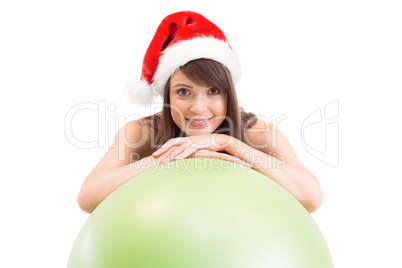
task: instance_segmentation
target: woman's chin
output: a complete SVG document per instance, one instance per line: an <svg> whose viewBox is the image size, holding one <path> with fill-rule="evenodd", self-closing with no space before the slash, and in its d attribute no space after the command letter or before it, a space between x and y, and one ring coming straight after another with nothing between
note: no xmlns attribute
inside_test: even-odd
<svg viewBox="0 0 402 268"><path fill-rule="evenodd" d="M205 135L209 135L213 133L211 131L207 129L203 130L199 129L200 130L193 129L189 129L191 130L186 130L185 132L188 136Z"/></svg>

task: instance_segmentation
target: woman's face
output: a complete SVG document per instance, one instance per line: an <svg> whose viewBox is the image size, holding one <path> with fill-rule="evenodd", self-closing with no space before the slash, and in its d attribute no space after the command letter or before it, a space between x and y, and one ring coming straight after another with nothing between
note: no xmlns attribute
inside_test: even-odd
<svg viewBox="0 0 402 268"><path fill-rule="evenodd" d="M170 109L172 118L175 124L184 132L189 136L195 135L210 134L216 130L225 119L227 111L227 94L221 90L216 88L202 86L194 83L179 69L174 72L170 79L169 98L170 96Z"/></svg>

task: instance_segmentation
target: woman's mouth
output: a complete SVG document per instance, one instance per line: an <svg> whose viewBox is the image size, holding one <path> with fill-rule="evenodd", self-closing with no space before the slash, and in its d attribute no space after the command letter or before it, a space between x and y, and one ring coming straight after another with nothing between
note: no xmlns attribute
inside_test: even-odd
<svg viewBox="0 0 402 268"><path fill-rule="evenodd" d="M185 118L188 123L192 126L198 126L196 127L204 126L208 124L211 119L212 121L212 117L210 118L197 120L195 119L189 119Z"/></svg>

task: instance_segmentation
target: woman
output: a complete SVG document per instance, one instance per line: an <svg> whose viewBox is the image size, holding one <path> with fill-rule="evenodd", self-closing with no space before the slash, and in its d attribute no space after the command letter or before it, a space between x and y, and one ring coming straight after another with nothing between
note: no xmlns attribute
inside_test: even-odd
<svg viewBox="0 0 402 268"><path fill-rule="evenodd" d="M130 84L126 89L133 100L142 104L150 104L155 95L163 95L164 105L161 113L128 123L120 129L105 155L87 177L84 182L77 200L82 210L91 213L103 199L120 186L140 173L158 166L166 162L192 157L216 158L228 160L256 170L275 181L297 198L304 207L310 212L317 210L322 202L322 194L318 180L298 159L286 137L272 125L256 118L252 113L245 113L238 105L234 84L238 81L240 70L237 56L230 46L221 30L205 18L195 12L178 12L166 17L158 28L144 58L141 80Z"/></svg>

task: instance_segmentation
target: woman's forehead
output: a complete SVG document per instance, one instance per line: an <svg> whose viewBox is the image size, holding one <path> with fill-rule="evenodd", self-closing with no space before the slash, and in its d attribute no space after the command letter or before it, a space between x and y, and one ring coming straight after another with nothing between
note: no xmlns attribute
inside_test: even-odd
<svg viewBox="0 0 402 268"><path fill-rule="evenodd" d="M192 82L180 69L176 69L172 75L171 77L171 81L183 80L187 80L191 82Z"/></svg>
<svg viewBox="0 0 402 268"><path fill-rule="evenodd" d="M184 72L183 72L179 69L177 69L172 75L170 79L170 87L173 87L177 85L178 84L190 86L190 87L194 86L211 87L208 85L196 83L186 76Z"/></svg>

